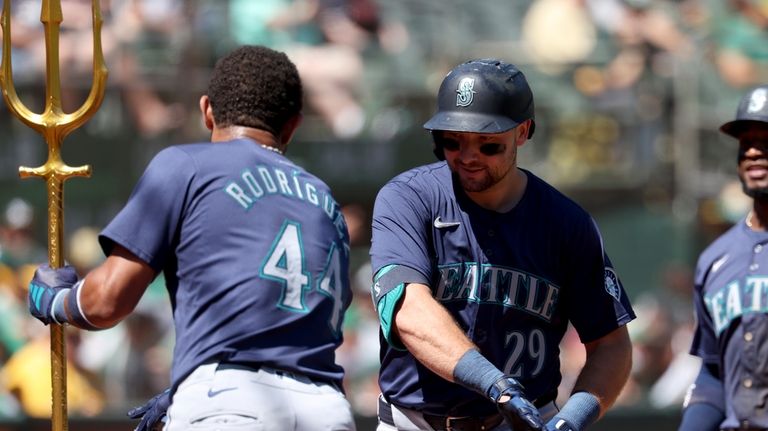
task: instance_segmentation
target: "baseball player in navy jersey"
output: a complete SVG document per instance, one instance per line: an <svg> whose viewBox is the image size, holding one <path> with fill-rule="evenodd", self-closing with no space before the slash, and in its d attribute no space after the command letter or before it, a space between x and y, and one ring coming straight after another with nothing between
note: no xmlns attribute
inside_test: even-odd
<svg viewBox="0 0 768 431"><path fill-rule="evenodd" d="M418 167L397 176L382 188L375 201L371 255L374 274L372 292L381 327L379 430L584 430L612 405L628 377L631 364L631 345L625 325L635 317L624 289L605 252L598 228L588 213L531 172L516 167L517 150L534 134L534 98L525 77L515 66L499 60L485 59L466 62L451 70L439 88L437 113L423 126L431 132L438 163ZM570 321L586 347L587 361L566 404L559 411L554 402L560 381L559 344Z"/></svg>
<svg viewBox="0 0 768 431"><path fill-rule="evenodd" d="M735 119L722 125L720 131L738 140L738 174L744 192L753 199L752 208L744 220L736 224L711 244L699 257L695 274L694 302L697 324L690 352L703 360L700 372L686 397L680 431L740 430L768 430L768 313L768 233L766 229L768 225L768 85L762 85L751 90L742 98L738 106Z"/></svg>
<svg viewBox="0 0 768 431"><path fill-rule="evenodd" d="M113 326L133 310L148 284L163 271L173 307L176 336L170 389L128 415L142 419L137 430L152 429L168 410L164 430L354 430L351 408L340 388L344 370L335 363L335 351L342 341L341 322L351 299L348 275L349 238L344 218L327 185L283 156L301 119L302 87L296 68L284 54L262 47L244 46L223 57L214 67L207 93L199 100L204 123L211 132L211 142L172 146L155 155L126 204L98 238L108 258L79 282L71 266L56 270L41 265L30 283L30 313L45 323L69 324L92 331Z"/></svg>

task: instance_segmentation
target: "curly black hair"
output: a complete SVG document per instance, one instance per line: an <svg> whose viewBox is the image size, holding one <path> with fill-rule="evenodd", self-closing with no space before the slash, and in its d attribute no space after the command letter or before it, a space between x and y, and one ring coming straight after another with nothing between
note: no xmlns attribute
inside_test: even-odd
<svg viewBox="0 0 768 431"><path fill-rule="evenodd" d="M215 121L218 127L243 126L266 130L274 134L278 134L289 119L301 112L303 96L301 80L295 66L284 53L261 46L241 46L217 61L209 81L208 94Z"/></svg>

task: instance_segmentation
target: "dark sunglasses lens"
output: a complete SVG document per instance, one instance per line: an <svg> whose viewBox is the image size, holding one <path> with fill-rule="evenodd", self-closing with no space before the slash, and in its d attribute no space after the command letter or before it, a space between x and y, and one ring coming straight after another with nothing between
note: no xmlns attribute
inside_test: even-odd
<svg viewBox="0 0 768 431"><path fill-rule="evenodd" d="M444 150L452 152L460 150L460 143L456 140L437 135L433 135L434 142ZM494 156L503 153L506 149L506 145L498 143L487 143L479 146L479 151L486 156Z"/></svg>
<svg viewBox="0 0 768 431"><path fill-rule="evenodd" d="M742 147L749 148L756 148L764 150L768 147L768 140L750 137L751 138L744 138L740 139L740 143Z"/></svg>
<svg viewBox="0 0 768 431"><path fill-rule="evenodd" d="M503 144L482 144L479 149L481 153L487 156L491 156L499 154L504 152L507 146Z"/></svg>
<svg viewBox="0 0 768 431"><path fill-rule="evenodd" d="M444 138L436 138L435 140L438 145L442 146L443 149L447 151L457 151L459 150L460 146L459 142L455 140Z"/></svg>

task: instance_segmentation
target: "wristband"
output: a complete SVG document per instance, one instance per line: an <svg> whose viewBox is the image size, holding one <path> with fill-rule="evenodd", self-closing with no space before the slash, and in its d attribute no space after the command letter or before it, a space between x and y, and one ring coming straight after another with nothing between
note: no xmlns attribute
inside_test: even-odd
<svg viewBox="0 0 768 431"><path fill-rule="evenodd" d="M581 431L594 422L598 418L600 411L600 405L597 397L588 392L577 392L571 396L560 411L550 421L547 426L558 430L566 430Z"/></svg>
<svg viewBox="0 0 768 431"><path fill-rule="evenodd" d="M52 302L51 309L51 318L53 322L60 325L68 323L68 319L66 313L65 306L66 298L67 294L71 292L72 288L68 288L64 289L61 289L55 296Z"/></svg>
<svg viewBox="0 0 768 431"><path fill-rule="evenodd" d="M454 369L453 376L455 381L465 387L473 390L485 396L490 397L490 391L495 383L504 377L504 373L501 371L475 349L470 349L461 356ZM490 398L494 401L496 399Z"/></svg>
<svg viewBox="0 0 768 431"><path fill-rule="evenodd" d="M720 429L720 425L725 418L725 414L712 404L704 403L695 403L684 408L683 415L678 430L681 431L691 431L714 430Z"/></svg>
<svg viewBox="0 0 768 431"><path fill-rule="evenodd" d="M100 330L105 328L99 328L92 324L85 316L81 307L80 296L81 288L84 284L85 278L83 278L74 285L67 296L67 303L69 314L68 323L83 329L90 330Z"/></svg>

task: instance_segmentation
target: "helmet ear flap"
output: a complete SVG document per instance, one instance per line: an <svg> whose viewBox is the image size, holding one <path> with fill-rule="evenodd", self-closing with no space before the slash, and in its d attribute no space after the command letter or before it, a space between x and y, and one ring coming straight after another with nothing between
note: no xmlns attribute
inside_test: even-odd
<svg viewBox="0 0 768 431"><path fill-rule="evenodd" d="M531 139L534 133L535 129L535 121L532 119L530 119L530 125L528 131L527 139Z"/></svg>
<svg viewBox="0 0 768 431"><path fill-rule="evenodd" d="M445 160L445 157L444 152L442 147L437 144L433 144L433 152L435 156L436 156L438 160L443 161Z"/></svg>
<svg viewBox="0 0 768 431"><path fill-rule="evenodd" d="M445 160L444 150L443 146L439 143L438 135L441 131L434 130L430 130L430 135L432 139L433 145L433 152L437 159L441 161Z"/></svg>

